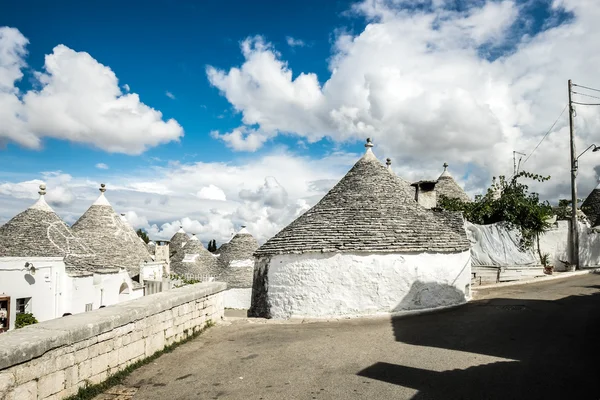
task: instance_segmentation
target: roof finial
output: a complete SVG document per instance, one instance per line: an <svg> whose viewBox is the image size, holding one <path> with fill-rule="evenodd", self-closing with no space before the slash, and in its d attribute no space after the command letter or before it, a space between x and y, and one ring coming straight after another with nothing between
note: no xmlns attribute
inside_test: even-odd
<svg viewBox="0 0 600 400"><path fill-rule="evenodd" d="M246 225L241 225L242 230L244 228L246 228Z"/></svg>
<svg viewBox="0 0 600 400"><path fill-rule="evenodd" d="M39 189L38 193L40 196L44 196L46 193L46 186L45 184L41 184L39 187Z"/></svg>
<svg viewBox="0 0 600 400"><path fill-rule="evenodd" d="M446 171L448 166L449 166L447 162L444 162L443 167L444 167L444 171Z"/></svg>
<svg viewBox="0 0 600 400"><path fill-rule="evenodd" d="M389 168L391 165L391 158L387 158L386 160L386 164Z"/></svg>
<svg viewBox="0 0 600 400"><path fill-rule="evenodd" d="M102 193L104 193L106 190L106 185L103 183L101 183L99 191Z"/></svg>
<svg viewBox="0 0 600 400"><path fill-rule="evenodd" d="M367 138L366 141L365 148L371 148L375 145L372 144L371 138Z"/></svg>

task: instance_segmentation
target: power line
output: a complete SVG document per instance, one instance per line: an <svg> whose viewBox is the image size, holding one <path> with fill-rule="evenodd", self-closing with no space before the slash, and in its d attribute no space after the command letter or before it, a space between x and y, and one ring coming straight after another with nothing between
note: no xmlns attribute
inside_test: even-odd
<svg viewBox="0 0 600 400"><path fill-rule="evenodd" d="M578 92L572 91L573 94L576 94L592 98L599 99L600 99L600 97L596 96L593 96L591 95Z"/></svg>
<svg viewBox="0 0 600 400"><path fill-rule="evenodd" d="M573 104L582 105L596 106L600 106L600 103L584 103L572 101L571 103Z"/></svg>
<svg viewBox="0 0 600 400"><path fill-rule="evenodd" d="M597 89L581 85L575 84L573 82L572 86L582 87L583 88L594 91L599 92L600 92L600 89Z"/></svg>
<svg viewBox="0 0 600 400"><path fill-rule="evenodd" d="M523 162L521 165L524 165L537 149L550 133L559 120L561 118L568 106L568 103L563 109L560 114L546 133L540 141L535 147L532 151Z"/></svg>

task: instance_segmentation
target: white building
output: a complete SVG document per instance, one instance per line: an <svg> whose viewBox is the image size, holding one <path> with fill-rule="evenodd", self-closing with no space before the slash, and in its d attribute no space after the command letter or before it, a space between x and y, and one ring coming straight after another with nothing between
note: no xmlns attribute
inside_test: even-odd
<svg viewBox="0 0 600 400"><path fill-rule="evenodd" d="M417 309L428 309L464 303L470 296L470 259L469 244L460 214L429 210L417 203L413 191L378 161L371 150L372 144L368 138L366 153L340 181L318 203L264 244L255 252L256 258L250 316L277 318L350 316L400 312Z"/></svg>
<svg viewBox="0 0 600 400"><path fill-rule="evenodd" d="M89 310L116 303L143 295L143 291L134 291L135 284L124 269L98 265L97 255L82 239L74 235L72 231L45 201L45 185L40 185L40 199L33 205L0 227L0 331L14 328L16 315L20 313L32 313L38 321L42 321Z"/></svg>

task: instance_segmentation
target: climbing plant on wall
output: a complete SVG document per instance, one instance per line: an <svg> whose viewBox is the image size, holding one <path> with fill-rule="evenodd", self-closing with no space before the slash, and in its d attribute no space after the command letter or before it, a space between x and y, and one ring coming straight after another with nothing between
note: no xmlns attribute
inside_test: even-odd
<svg viewBox="0 0 600 400"><path fill-rule="evenodd" d="M550 227L548 219L553 216L553 209L547 201L541 202L538 194L534 192L529 192L529 186L519 181L526 179L543 182L551 178L523 171L508 180L505 176L494 177L491 186L485 195L476 196L474 202L464 202L460 200L446 197L442 195L438 201L439 207L452 211L461 211L468 221L477 224L490 224L504 221L509 227L519 230L521 237L521 247L531 249L536 238Z"/></svg>

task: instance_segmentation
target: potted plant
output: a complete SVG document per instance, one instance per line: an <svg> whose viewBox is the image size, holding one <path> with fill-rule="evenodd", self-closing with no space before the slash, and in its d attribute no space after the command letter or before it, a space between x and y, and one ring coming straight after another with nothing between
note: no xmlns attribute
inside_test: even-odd
<svg viewBox="0 0 600 400"><path fill-rule="evenodd" d="M550 254L546 253L542 255L541 254L540 261L544 268L544 273L549 275L553 274L554 266L550 264Z"/></svg>

